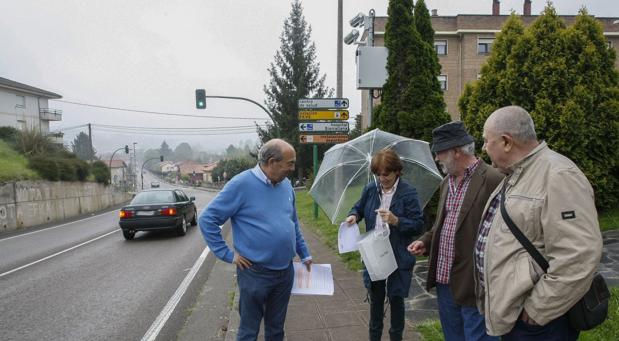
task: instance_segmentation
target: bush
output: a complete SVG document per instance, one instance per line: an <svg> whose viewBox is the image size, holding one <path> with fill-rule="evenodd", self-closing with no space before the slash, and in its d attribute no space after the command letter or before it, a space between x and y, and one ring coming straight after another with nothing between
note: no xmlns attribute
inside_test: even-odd
<svg viewBox="0 0 619 341"><path fill-rule="evenodd" d="M110 179L110 171L108 167L104 162L100 161L95 161L91 166L91 172L93 175L97 183L108 184Z"/></svg>
<svg viewBox="0 0 619 341"><path fill-rule="evenodd" d="M58 181L60 178L60 171L57 163L55 159L42 155L34 155L29 158L29 168L34 170L44 179L51 181Z"/></svg>
<svg viewBox="0 0 619 341"><path fill-rule="evenodd" d="M19 132L16 128L8 126L4 126L0 127L0 139L4 140L7 144L14 148L16 145Z"/></svg>
<svg viewBox="0 0 619 341"><path fill-rule="evenodd" d="M76 171L74 162L70 159L58 158L54 158L57 164L59 173L59 179L62 181L76 181L77 179Z"/></svg>

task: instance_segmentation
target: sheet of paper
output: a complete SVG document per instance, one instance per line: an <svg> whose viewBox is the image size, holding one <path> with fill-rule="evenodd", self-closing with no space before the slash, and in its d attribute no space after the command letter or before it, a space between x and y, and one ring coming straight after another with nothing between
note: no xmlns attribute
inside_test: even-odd
<svg viewBox="0 0 619 341"><path fill-rule="evenodd" d="M299 262L293 262L295 276L292 291L292 295L333 295L334 291L334 285L331 267L331 264L312 264L310 273L308 272L306 266Z"/></svg>
<svg viewBox="0 0 619 341"><path fill-rule="evenodd" d="M359 226L356 224L349 225L348 223L344 222L340 225L338 232L338 248L340 254L358 250L358 247L357 243L360 235Z"/></svg>

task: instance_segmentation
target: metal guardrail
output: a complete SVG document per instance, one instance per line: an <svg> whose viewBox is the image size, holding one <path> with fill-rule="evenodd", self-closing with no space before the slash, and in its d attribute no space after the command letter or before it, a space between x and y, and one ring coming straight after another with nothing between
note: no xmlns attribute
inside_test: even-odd
<svg viewBox="0 0 619 341"><path fill-rule="evenodd" d="M62 110L45 108L41 108L39 111L40 117L40 119L44 120L53 121L58 121L62 120Z"/></svg>

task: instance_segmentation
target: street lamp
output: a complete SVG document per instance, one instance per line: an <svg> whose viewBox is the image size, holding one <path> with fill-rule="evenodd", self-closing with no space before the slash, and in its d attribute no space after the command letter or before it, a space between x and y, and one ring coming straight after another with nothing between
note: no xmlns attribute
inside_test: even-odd
<svg viewBox="0 0 619 341"><path fill-rule="evenodd" d="M141 187L142 191L144 189L143 176L144 171L143 171L145 164L152 160L154 160L159 159L161 163L162 161L163 163L164 158L162 154L161 156L153 158L151 158L143 162L140 173L141 177Z"/></svg>

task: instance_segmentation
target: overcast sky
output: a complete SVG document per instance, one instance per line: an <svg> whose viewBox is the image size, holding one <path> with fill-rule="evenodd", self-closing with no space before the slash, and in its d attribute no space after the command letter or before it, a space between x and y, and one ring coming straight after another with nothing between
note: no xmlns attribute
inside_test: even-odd
<svg viewBox="0 0 619 341"><path fill-rule="evenodd" d="M0 0L0 43L0 76L60 94L67 101L121 108L203 116L199 117L162 116L103 109L51 101L49 107L63 110L63 120L52 124L52 130L87 124L167 128L252 126L254 121L262 122L268 118L261 109L252 104L238 101L208 99L206 111L195 109L194 92L196 88L205 88L208 95L237 96L264 103L263 85L270 81L267 69L280 45L279 39L285 18L290 14L290 0L59 0ZM157 148L165 138L172 148L183 141L211 150L248 140L256 140L255 128L240 129L248 133L228 133L224 135L184 135L153 136L128 132L120 134L94 127L93 132L95 149L106 151L134 142L138 142L138 149ZM327 85L336 88L336 70L337 0L307 0L302 2L306 19L312 28L312 39L316 44L321 73L327 74ZM584 4L594 16L619 17L619 0L558 0L554 2L559 14L572 15ZM427 8L438 10L439 15L474 14L491 14L492 1L426 0ZM361 105L360 92L355 89L355 47L345 45L343 65L343 95L350 99L351 117L360 112ZM347 21L356 14L374 8L378 17L386 15L388 0L344 0L344 36L351 30ZM512 8L518 13L522 12L522 0L501 1L501 14L508 14ZM538 15L546 2L533 1L532 12ZM80 129L66 131L65 143L69 143ZM237 119L208 118L204 115L232 117ZM216 133L229 132L230 128L221 128Z"/></svg>

